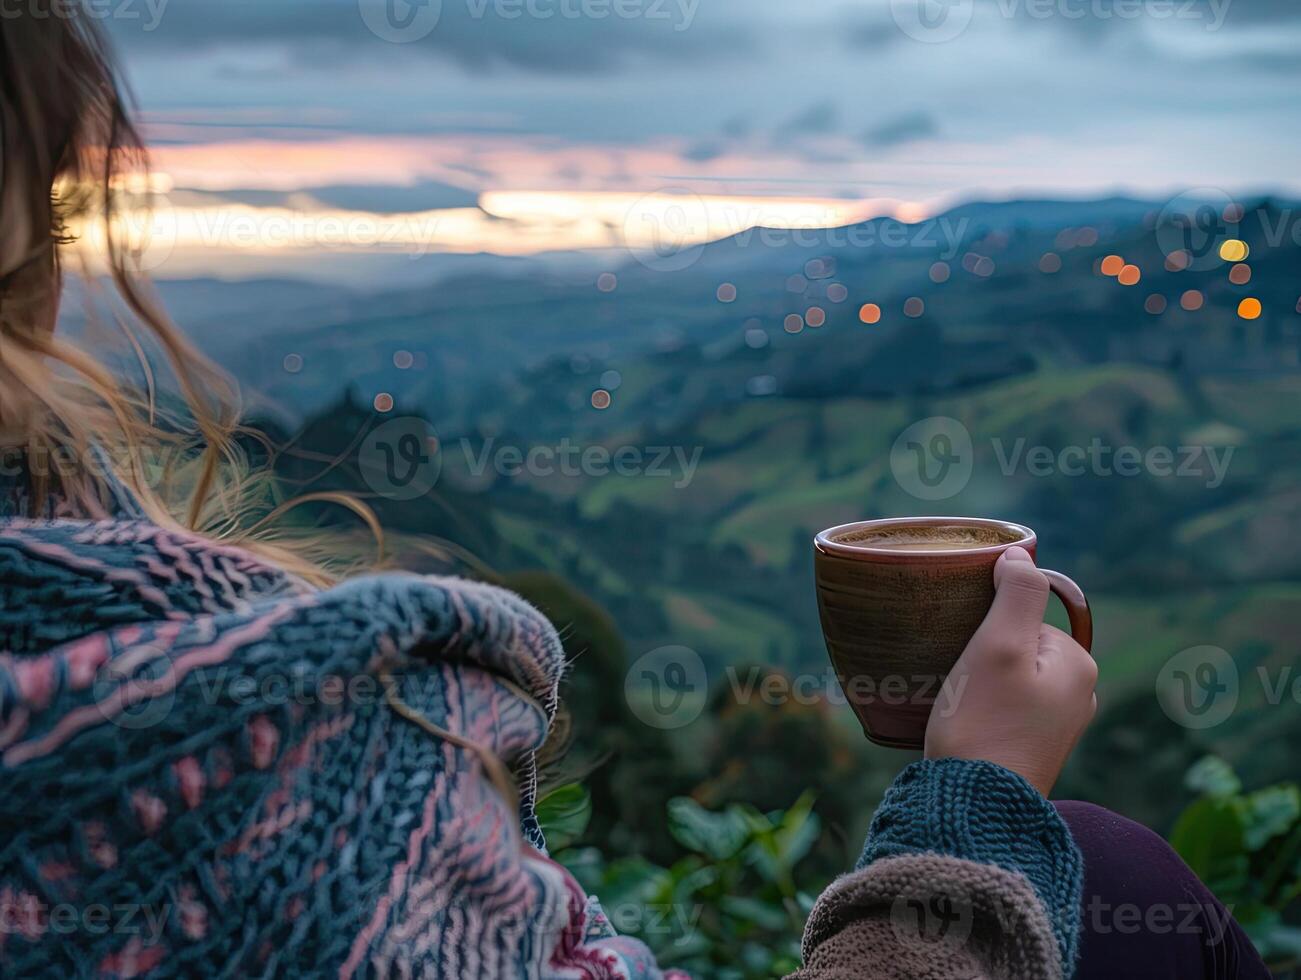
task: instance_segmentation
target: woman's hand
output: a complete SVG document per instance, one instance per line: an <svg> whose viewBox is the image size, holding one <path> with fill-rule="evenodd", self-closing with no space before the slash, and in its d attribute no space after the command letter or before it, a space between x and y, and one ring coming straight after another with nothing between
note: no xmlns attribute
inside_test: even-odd
<svg viewBox="0 0 1301 980"><path fill-rule="evenodd" d="M1097 666L1092 657L1067 634L1043 622L1050 586L1024 549L1013 546L1002 555L993 569L996 595L990 611L953 668L932 711L926 733L926 758L952 757L990 761L1018 773L1047 797L1082 733L1096 713Z"/></svg>

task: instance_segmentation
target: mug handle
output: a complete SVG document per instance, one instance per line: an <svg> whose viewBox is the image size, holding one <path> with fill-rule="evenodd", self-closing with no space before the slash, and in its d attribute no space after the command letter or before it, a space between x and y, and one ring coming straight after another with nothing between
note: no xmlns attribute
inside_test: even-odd
<svg viewBox="0 0 1301 980"><path fill-rule="evenodd" d="M1090 605L1083 591L1072 579L1057 571L1040 569L1048 581L1052 592L1059 598L1067 612L1072 638L1087 652L1091 652L1093 637L1093 625Z"/></svg>

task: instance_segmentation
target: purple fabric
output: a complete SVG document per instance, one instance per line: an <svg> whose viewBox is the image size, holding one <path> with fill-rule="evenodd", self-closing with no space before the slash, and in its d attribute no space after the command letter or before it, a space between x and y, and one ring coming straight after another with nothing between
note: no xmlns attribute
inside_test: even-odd
<svg viewBox="0 0 1301 980"><path fill-rule="evenodd" d="M1229 913L1164 840L1148 828L1093 804L1073 801L1055 802L1083 855L1085 868L1080 950L1075 980L1269 980L1270 975L1250 940Z"/></svg>

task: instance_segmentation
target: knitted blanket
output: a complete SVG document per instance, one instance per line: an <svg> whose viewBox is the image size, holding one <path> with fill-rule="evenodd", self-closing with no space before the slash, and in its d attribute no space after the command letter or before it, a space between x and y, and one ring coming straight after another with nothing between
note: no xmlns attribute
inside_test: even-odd
<svg viewBox="0 0 1301 980"><path fill-rule="evenodd" d="M7 976L355 976L653 978L662 976L644 945L615 936L599 907L547 853L535 812L535 755L553 718L564 661L557 634L538 612L508 592L455 579L398 574L363 577L320 592L240 550L138 521L38 521L0 520L0 974ZM496 790L483 749L509 768L519 789L518 807Z"/></svg>

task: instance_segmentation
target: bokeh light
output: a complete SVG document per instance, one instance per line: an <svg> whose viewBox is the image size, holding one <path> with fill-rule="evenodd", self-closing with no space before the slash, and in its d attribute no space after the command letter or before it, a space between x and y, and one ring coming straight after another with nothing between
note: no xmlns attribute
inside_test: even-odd
<svg viewBox="0 0 1301 980"><path fill-rule="evenodd" d="M1246 320L1254 320L1259 318L1262 313L1262 305L1260 301L1253 297L1249 297L1242 300L1238 307L1238 316Z"/></svg>
<svg viewBox="0 0 1301 980"><path fill-rule="evenodd" d="M784 330L790 334L799 334L804 328L804 321L802 315L793 313L786 316L784 323Z"/></svg>
<svg viewBox="0 0 1301 980"><path fill-rule="evenodd" d="M881 309L876 303L868 303L861 306L859 313L859 318L862 323L870 325L878 323L881 318ZM1301 307L1301 300L1299 300L1299 307Z"/></svg>
<svg viewBox="0 0 1301 980"><path fill-rule="evenodd" d="M827 287L827 297L830 302L836 303L840 303L846 300L848 296L848 289L842 283L833 283Z"/></svg>
<svg viewBox="0 0 1301 980"><path fill-rule="evenodd" d="M724 282L717 287L716 294L717 299L723 303L731 303L737 299L737 288L732 282Z"/></svg>
<svg viewBox="0 0 1301 980"><path fill-rule="evenodd" d="M304 359L300 354L294 353L290 353L284 357L282 364L284 370L289 373L294 374L298 373L303 369L304 363Z"/></svg>
<svg viewBox="0 0 1301 980"><path fill-rule="evenodd" d="M1040 260L1039 265L1041 272L1048 274L1054 274L1060 271L1062 267L1062 261L1060 256L1054 252L1048 252L1043 255Z"/></svg>
<svg viewBox="0 0 1301 980"><path fill-rule="evenodd" d="M374 397L373 404L374 409L381 413L386 413L391 411L394 406L394 400L391 394L385 392L381 392Z"/></svg>
<svg viewBox="0 0 1301 980"><path fill-rule="evenodd" d="M1167 305L1167 300L1162 294L1150 294L1146 300L1144 306L1146 312L1153 315L1159 315L1165 312Z"/></svg>
<svg viewBox="0 0 1301 980"><path fill-rule="evenodd" d="M599 291L606 293L612 292L617 288L618 282L617 276L612 273L606 272L599 275L597 281L597 287Z"/></svg>
<svg viewBox="0 0 1301 980"><path fill-rule="evenodd" d="M1205 300L1204 295L1198 290L1188 290L1181 295L1180 304L1183 310L1191 312L1199 310L1203 307Z"/></svg>
<svg viewBox="0 0 1301 980"><path fill-rule="evenodd" d="M590 399L592 407L598 410L604 410L609 408L612 402L612 397L610 392L602 388L598 388L592 394Z"/></svg>
<svg viewBox="0 0 1301 980"><path fill-rule="evenodd" d="M1233 266L1230 271L1229 276L1230 282L1236 285L1244 285L1250 282L1252 277L1252 271L1250 266L1244 263L1240 263Z"/></svg>
<svg viewBox="0 0 1301 980"><path fill-rule="evenodd" d="M1182 250L1178 250L1168 255L1165 262L1165 270L1171 272L1178 272L1186 270L1191 264L1191 255L1186 251Z"/></svg>
<svg viewBox="0 0 1301 980"><path fill-rule="evenodd" d="M1102 274L1111 277L1117 277L1125 267L1124 259L1119 255L1111 254L1103 258L1099 266L1099 270Z"/></svg>
<svg viewBox="0 0 1301 980"><path fill-rule="evenodd" d="M399 350L394 353L393 358L394 366L400 370L408 370L414 365L414 356L410 351L404 350Z"/></svg>
<svg viewBox="0 0 1301 980"><path fill-rule="evenodd" d="M1220 257L1227 262L1242 262L1248 257L1250 250L1246 243L1237 239L1228 239L1220 246Z"/></svg>
<svg viewBox="0 0 1301 980"><path fill-rule="evenodd" d="M811 260L805 264L804 275L811 280L830 278L835 274L836 261L833 257L827 256Z"/></svg>
<svg viewBox="0 0 1301 980"><path fill-rule="evenodd" d="M823 326L826 321L826 315L824 310L820 307L815 306L809 308L805 313L804 318L807 325L812 328L817 328Z"/></svg>
<svg viewBox="0 0 1301 980"><path fill-rule="evenodd" d="M919 297L914 296L909 298L905 303L903 308L905 315L911 318L921 317L925 310L925 305L923 300Z"/></svg>
<svg viewBox="0 0 1301 980"><path fill-rule="evenodd" d="M1126 264L1118 274L1117 278L1120 284L1126 286L1132 286L1138 284L1141 280L1141 271L1138 266L1131 264Z"/></svg>
<svg viewBox="0 0 1301 980"><path fill-rule="evenodd" d="M938 284L946 282L950 279L951 273L950 267L947 262L937 261L930 267L929 274L931 281Z"/></svg>

